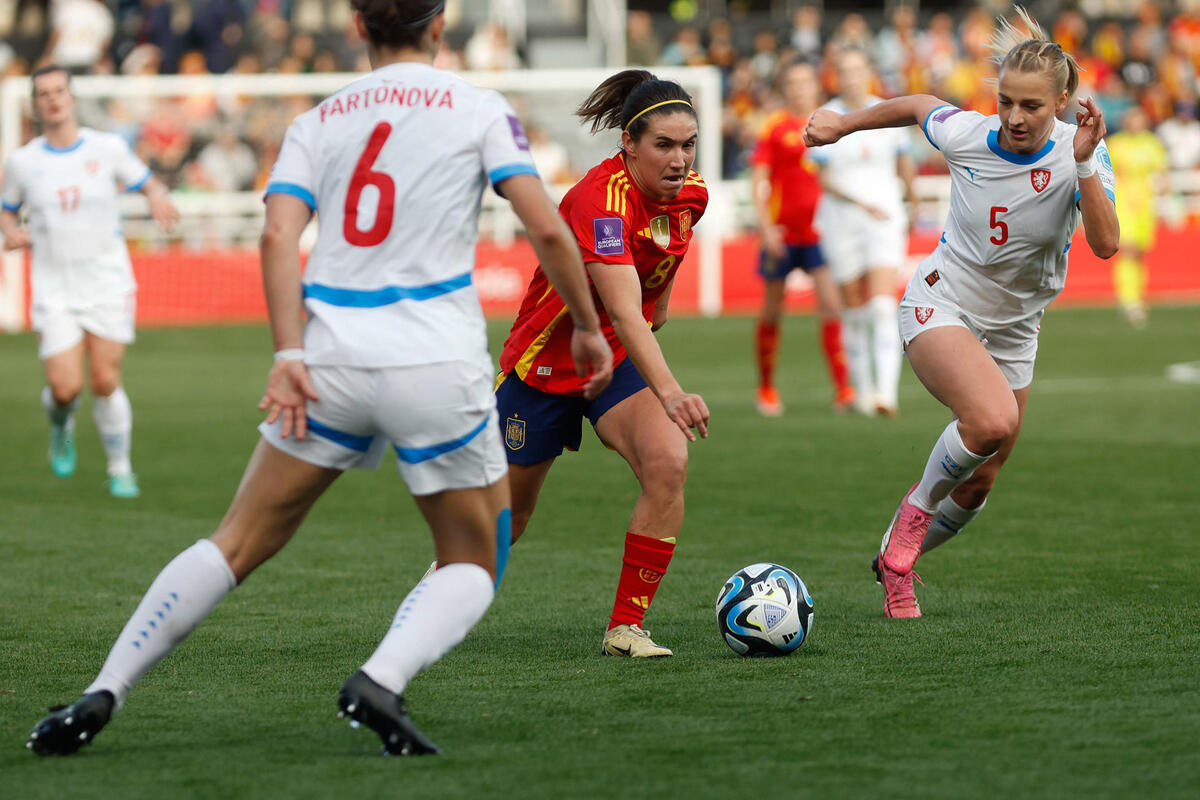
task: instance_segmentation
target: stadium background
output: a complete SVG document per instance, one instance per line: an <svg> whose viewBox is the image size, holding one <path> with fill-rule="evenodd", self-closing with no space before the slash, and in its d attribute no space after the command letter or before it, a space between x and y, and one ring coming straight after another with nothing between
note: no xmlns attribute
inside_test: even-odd
<svg viewBox="0 0 1200 800"><path fill-rule="evenodd" d="M186 218L179 235L163 238L145 218L142 197L126 198L127 232L140 288L138 312L140 326L265 320L255 245L261 222L260 194L289 120L326 93L306 89L313 73L354 73L367 69L365 49L351 30L346 0L116 0L10 0L0 3L0 67L10 104L20 103L20 124L6 127L1 149L6 152L35 134L22 75L46 60L67 64L77 76L191 76L192 88L168 96L84 97L80 110L84 123L120 132L173 190ZM993 68L985 48L997 13L1011 13L1011 4L756 1L578 2L559 0L447 2L448 35L437 63L449 69L505 74L508 85L521 86L523 74L579 67L615 69L627 65L708 68L720 76L720 163L696 164L723 199L697 231L719 240L715 295L704 305L696 266L682 272L672 301L675 312L745 312L758 304L757 246L746 178L748 155L761 122L779 103L772 84L778 64L798 56L818 61L827 94L837 92L832 57L847 44L866 48L877 66L876 92L883 96L925 91L984 113L994 112ZM1200 248L1200 123L1195 119L1200 61L1200 1L1086 0L1079 2L1033 2L1029 5L1058 42L1078 56L1084 71L1080 94L1096 95L1112 132L1132 105L1144 107L1168 146L1172 174L1158 199L1162 231L1149 258L1151 302L1200 300L1200 273L1189 256ZM586 89L564 95L508 94L526 120L539 169L559 194L612 147L613 135L588 136L565 111ZM489 314L512 314L535 260L500 203L489 197L479 250L477 284ZM914 132L922 207L909 251L913 265L935 246L944 216L949 183L941 156ZM1077 247L1063 303L1111 304L1110 266ZM9 255L0 278L0 327L18 331L28 325L27 257ZM292 89L269 95L220 97L200 88L204 75L273 75ZM803 275L794 275L788 293L792 309L808 309L812 299Z"/></svg>

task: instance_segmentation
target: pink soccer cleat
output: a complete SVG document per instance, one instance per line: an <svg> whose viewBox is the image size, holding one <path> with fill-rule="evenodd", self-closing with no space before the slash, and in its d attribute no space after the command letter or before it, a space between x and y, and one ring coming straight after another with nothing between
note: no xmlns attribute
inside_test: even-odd
<svg viewBox="0 0 1200 800"><path fill-rule="evenodd" d="M880 551L882 562L893 572L904 575L911 571L920 553L920 549L933 517L931 513L925 511L909 502L909 498L917 486L915 483L901 502L882 540Z"/></svg>
<svg viewBox="0 0 1200 800"><path fill-rule="evenodd" d="M881 555L875 555L872 565L877 580L884 588L884 613L887 618L918 618L922 616L914 591L914 580L923 583L917 573L911 571L906 575L901 575L889 569L883 564Z"/></svg>

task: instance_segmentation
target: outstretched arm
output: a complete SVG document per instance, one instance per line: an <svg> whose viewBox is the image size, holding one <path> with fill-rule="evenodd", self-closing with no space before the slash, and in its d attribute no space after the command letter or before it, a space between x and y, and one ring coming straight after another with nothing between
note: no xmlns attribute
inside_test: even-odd
<svg viewBox="0 0 1200 800"><path fill-rule="evenodd" d="M700 395L685 393L669 369L659 345L642 314L642 292L641 279L633 265L612 265L589 261L587 267L617 335L637 369L663 406L669 418L680 428L690 441L696 441L693 426L702 438L706 438L709 412Z"/></svg>
<svg viewBox="0 0 1200 800"><path fill-rule="evenodd" d="M1100 176L1091 164L1092 156L1107 130L1102 113L1090 97L1079 101L1085 110L1076 114L1078 126L1073 144L1075 157L1079 170L1079 206L1082 216L1087 241L1094 254L1103 259L1111 258L1118 251L1120 231L1114 204L1105 191Z"/></svg>
<svg viewBox="0 0 1200 800"><path fill-rule="evenodd" d="M813 147L832 143L855 131L892 127L899 127L922 124L932 110L948 103L931 95L910 95L887 100L857 111L841 114L828 109L819 109L811 115L804 134L805 145Z"/></svg>
<svg viewBox="0 0 1200 800"><path fill-rule="evenodd" d="M543 271L566 305L575 327L572 335L571 348L578 376L588 378L584 388L584 397L593 398L606 388L612 377L612 351L600 330L599 321L575 238L554 207L540 179L533 175L516 175L503 181L497 187L510 202L525 228Z"/></svg>

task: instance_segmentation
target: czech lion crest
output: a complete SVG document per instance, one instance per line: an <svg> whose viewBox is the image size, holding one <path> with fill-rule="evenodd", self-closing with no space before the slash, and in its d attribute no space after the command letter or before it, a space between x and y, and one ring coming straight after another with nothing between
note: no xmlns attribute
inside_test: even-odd
<svg viewBox="0 0 1200 800"><path fill-rule="evenodd" d="M1033 169L1030 173L1031 184L1037 193L1041 193L1049 185L1051 177L1051 172L1047 169Z"/></svg>

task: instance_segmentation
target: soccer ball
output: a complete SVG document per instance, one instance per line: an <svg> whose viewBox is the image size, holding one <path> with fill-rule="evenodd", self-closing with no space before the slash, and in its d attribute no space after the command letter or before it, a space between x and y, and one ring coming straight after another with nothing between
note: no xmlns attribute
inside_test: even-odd
<svg viewBox="0 0 1200 800"><path fill-rule="evenodd" d="M726 581L717 598L716 614L719 631L729 647L741 656L778 656L790 654L803 643L811 630L813 617L813 601L803 581L790 569L774 563L756 563L739 570Z"/></svg>

